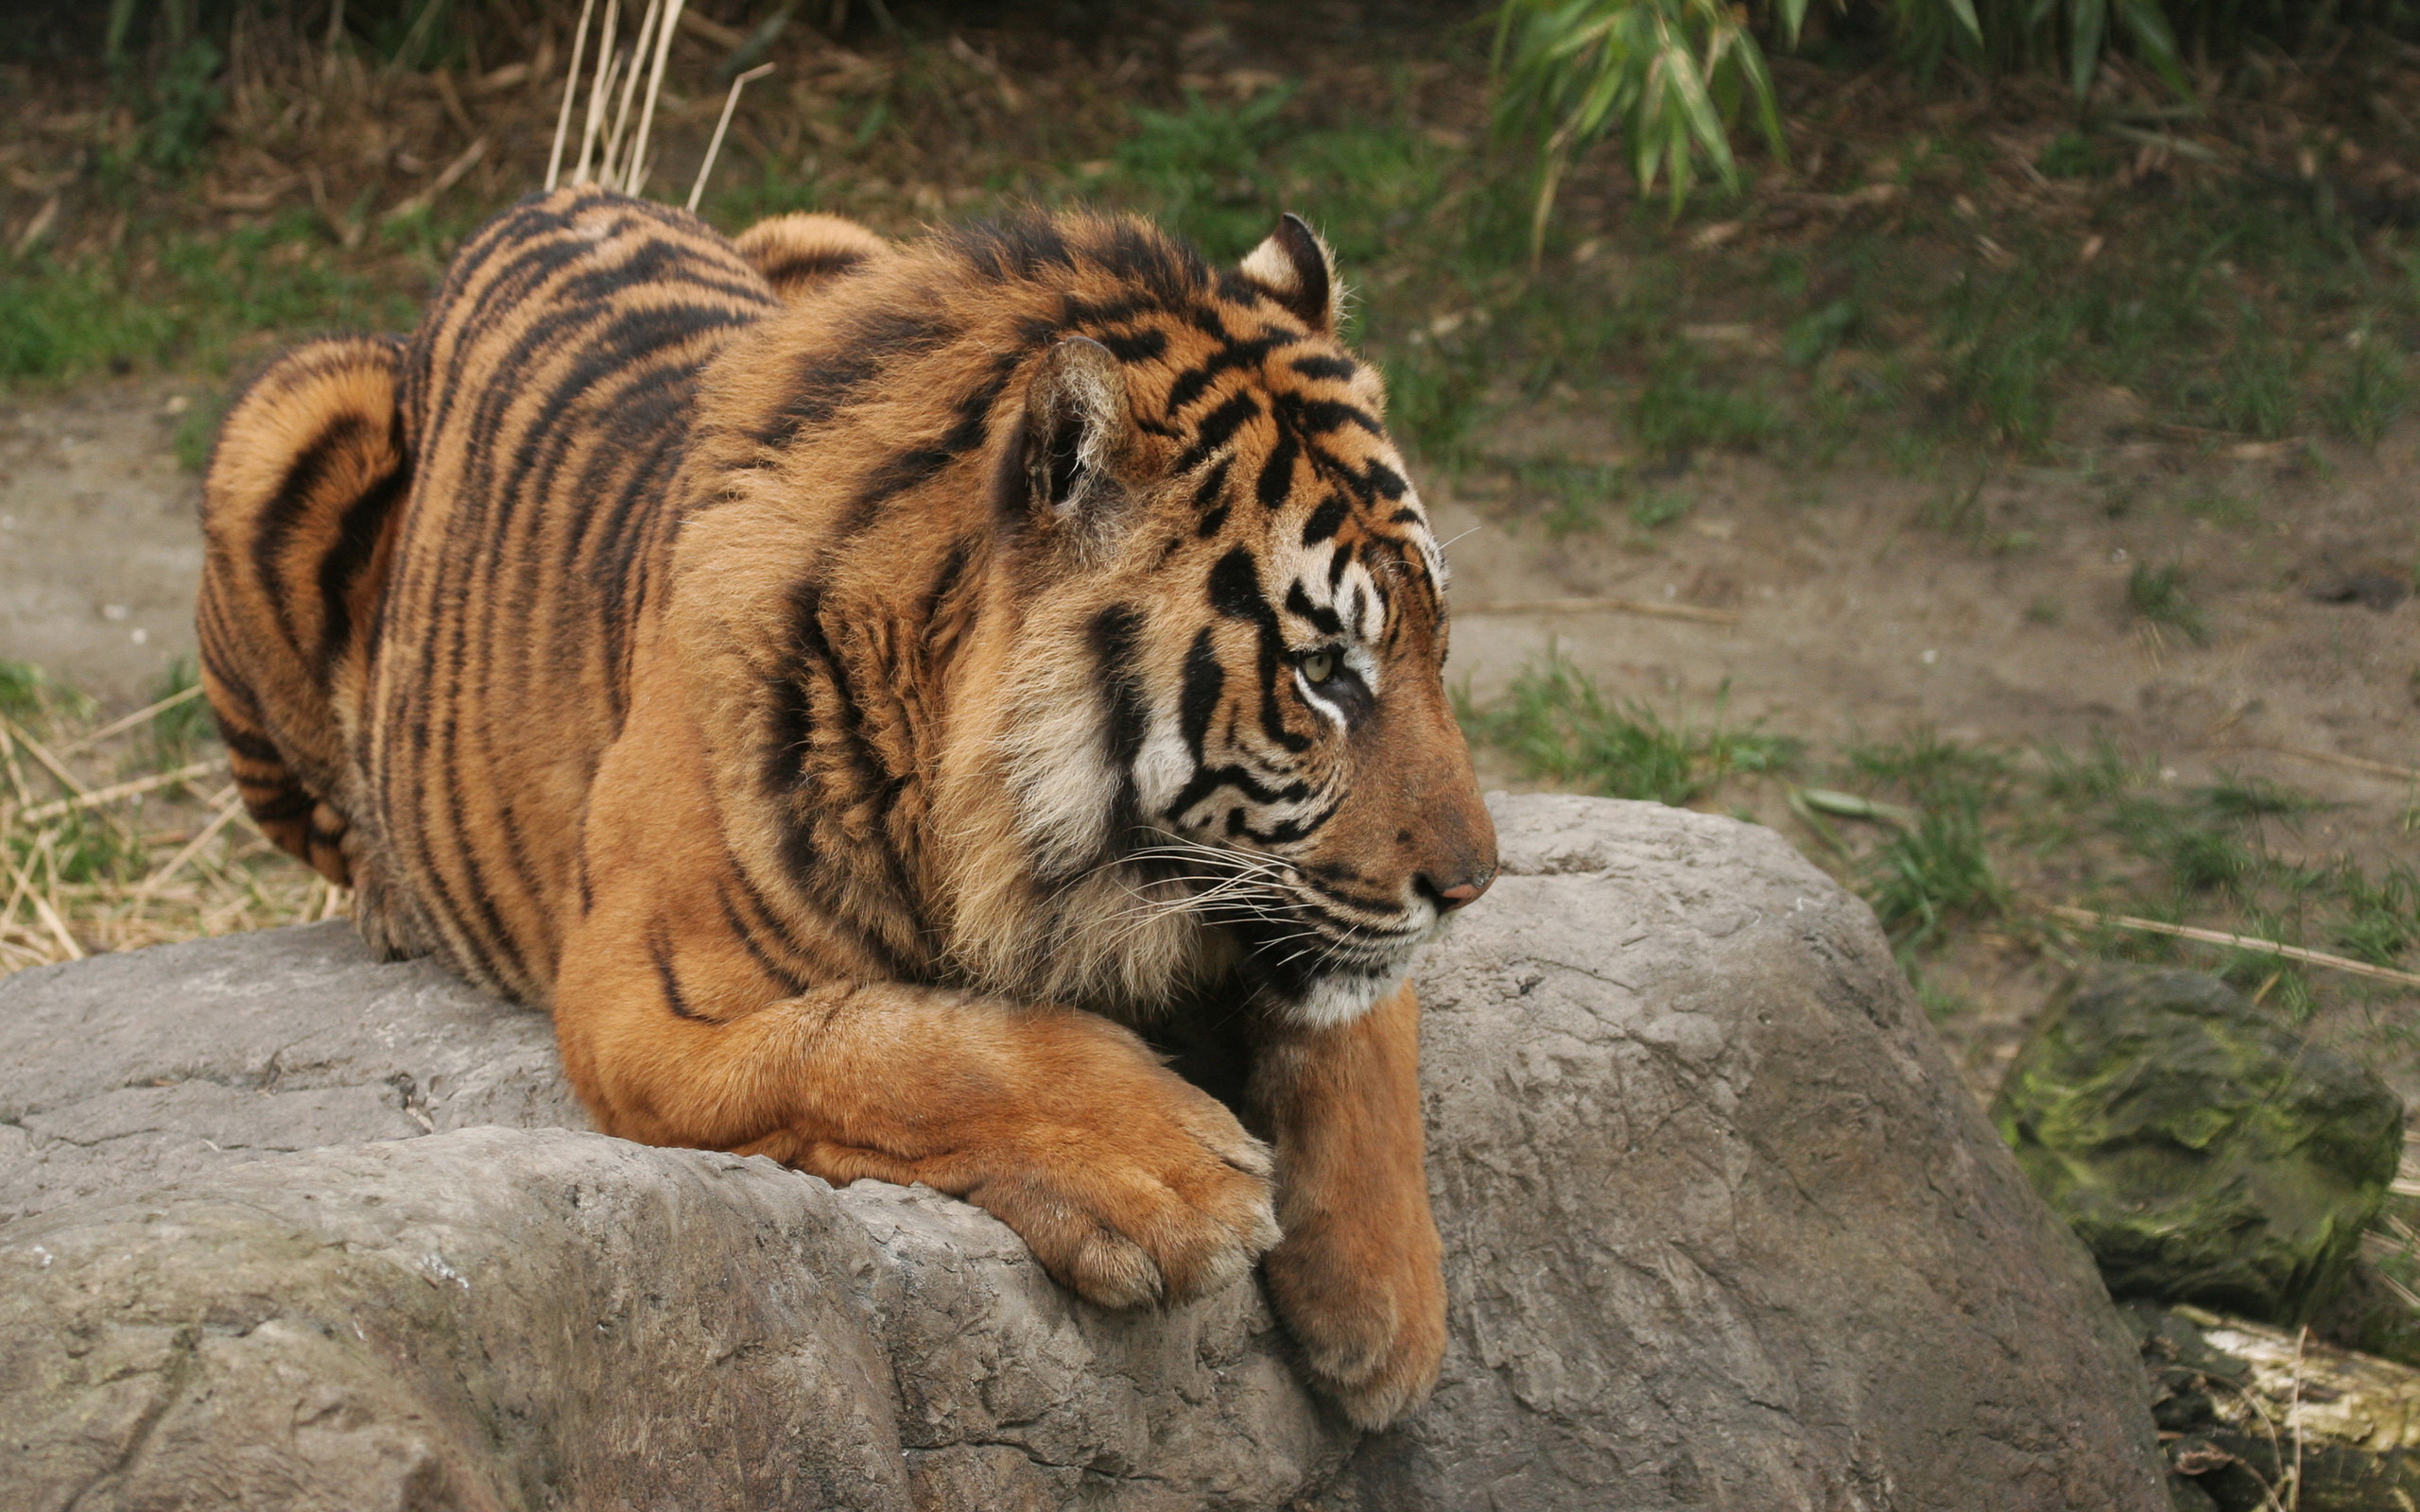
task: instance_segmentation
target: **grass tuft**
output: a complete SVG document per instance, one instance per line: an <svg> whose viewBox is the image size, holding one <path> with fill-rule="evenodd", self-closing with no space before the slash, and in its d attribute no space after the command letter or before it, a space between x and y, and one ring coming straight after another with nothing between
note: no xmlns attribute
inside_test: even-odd
<svg viewBox="0 0 2420 1512"><path fill-rule="evenodd" d="M2171 563L2154 566L2148 562L2137 562L2130 572L2127 587L2128 601L2135 614L2154 625L2177 630L2197 645L2207 644L2209 635L2204 616L2186 592L2182 564Z"/></svg>
<svg viewBox="0 0 2420 1512"><path fill-rule="evenodd" d="M1606 796L1682 805L1702 798L1733 774L1781 771L1797 759L1801 747L1794 741L1752 730L1726 730L1719 713L1712 727L1703 730L1668 723L1636 700L1608 701L1596 683L1557 652L1518 674L1502 703L1488 712L1476 709L1465 696L1457 700L1461 722L1474 738L1502 748L1529 777Z"/></svg>

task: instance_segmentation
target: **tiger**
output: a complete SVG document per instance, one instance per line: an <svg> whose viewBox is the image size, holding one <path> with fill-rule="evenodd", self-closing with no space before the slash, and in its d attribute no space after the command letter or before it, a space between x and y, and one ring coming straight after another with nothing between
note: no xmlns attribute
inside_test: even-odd
<svg viewBox="0 0 2420 1512"><path fill-rule="evenodd" d="M276 359L229 409L205 474L200 673L244 804L264 833L352 894L357 929L385 958L429 954L494 992L551 1012L565 1074L600 1132L649 1143L762 1154L828 1181L922 1182L1004 1220L1055 1280L1105 1308L1184 1305L1261 1270L1308 1382L1365 1429L1401 1421L1432 1392L1445 1342L1444 1286L1425 1175L1412 956L1493 880L1496 841L1444 683L1448 573L1423 503L1386 429L1383 380L1340 335L1344 295L1330 249L1296 215L1226 267L1135 215L1028 209L895 241L837 216L782 216L728 240L688 214L583 185L526 198L467 238L410 336L325 336Z"/></svg>

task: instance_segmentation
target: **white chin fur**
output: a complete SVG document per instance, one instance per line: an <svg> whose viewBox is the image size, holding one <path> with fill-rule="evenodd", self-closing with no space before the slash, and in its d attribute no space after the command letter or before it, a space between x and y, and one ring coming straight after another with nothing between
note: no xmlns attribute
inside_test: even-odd
<svg viewBox="0 0 2420 1512"><path fill-rule="evenodd" d="M1340 975L1322 978L1314 983L1306 994L1288 1008L1288 1017L1304 1027L1322 1029L1340 1027L1352 1022L1400 988L1409 971L1409 961L1389 973L1377 976Z"/></svg>

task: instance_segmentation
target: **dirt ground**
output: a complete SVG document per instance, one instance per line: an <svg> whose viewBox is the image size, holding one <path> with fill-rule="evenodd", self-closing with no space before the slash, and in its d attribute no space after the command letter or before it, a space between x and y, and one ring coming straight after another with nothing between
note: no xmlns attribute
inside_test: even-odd
<svg viewBox="0 0 2420 1512"><path fill-rule="evenodd" d="M2409 586L2420 550L2420 435L2405 431L2372 452L2268 446L2207 455L2189 444L2121 443L2098 473L2001 466L1989 473L1962 530L1928 525L1953 481L1793 465L1790 458L1703 454L1665 482L1690 504L1678 522L1644 532L1609 508L1599 529L1557 536L1471 481L1427 480L1426 489L1453 566L1458 618L1451 673L1482 705L1551 644L1618 697L1635 698L1669 719L1755 724L1824 749L1927 724L1960 743L2081 746L2099 733L2159 759L2162 781L2186 785L2231 773L2285 782L2329 801L2289 839L2309 860L2347 852L2370 866L2418 849L2411 782L2318 758L2420 765L2420 599L2379 607L2342 595L2363 576ZM180 412L207 396L190 381L125 378L61 394L0 400L0 657L34 662L115 708L132 707L175 657L191 653L190 607L200 558L193 514L199 482L178 467L171 440ZM2056 961L1984 933L1934 969L1975 1010L1943 1025L1979 1088L1987 1086L2057 979ZM2126 577L2137 561L2182 564L2209 624L2208 644L2153 631L2128 608ZM1489 605L1600 595L1734 610L1730 626L1610 612L1495 612ZM1775 783L1749 782L1719 795L1806 845ZM1563 407L1564 442L1584 455L1586 418ZM2223 520L2162 500L2227 499ZM1489 785L1521 785L1482 754ZM1932 471L1954 479L1978 475L1950 459ZM2419 1094L2420 1073L2394 1078Z"/></svg>
<svg viewBox="0 0 2420 1512"><path fill-rule="evenodd" d="M195 517L199 482L180 467L172 444L177 413L193 401L188 387L155 380L120 382L42 399L0 398L0 659L29 662L108 704L131 707L175 658L193 650L192 613L202 555Z"/></svg>

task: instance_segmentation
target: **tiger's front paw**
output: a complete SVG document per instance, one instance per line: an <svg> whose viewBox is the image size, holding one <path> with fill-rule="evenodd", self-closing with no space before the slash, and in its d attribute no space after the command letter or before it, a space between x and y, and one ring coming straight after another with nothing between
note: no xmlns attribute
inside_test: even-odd
<svg viewBox="0 0 2420 1512"><path fill-rule="evenodd" d="M1267 1276L1274 1303L1303 1350L1304 1363L1314 1385L1336 1401L1357 1427L1376 1430L1402 1420L1425 1402L1438 1379L1445 1340L1445 1298L1440 1246L1433 1223L1425 1211L1383 1216L1347 1209L1301 1219L1267 1259Z"/></svg>
<svg viewBox="0 0 2420 1512"><path fill-rule="evenodd" d="M1115 1308L1185 1302L1235 1283L1280 1236L1271 1198L1272 1160L1267 1146L1245 1131L1224 1106L1157 1065L1148 1065L1115 1086L1093 1085L1080 1116L1062 1112L986 1155L985 1169L963 1194L1014 1228L1053 1278L1096 1304Z"/></svg>

